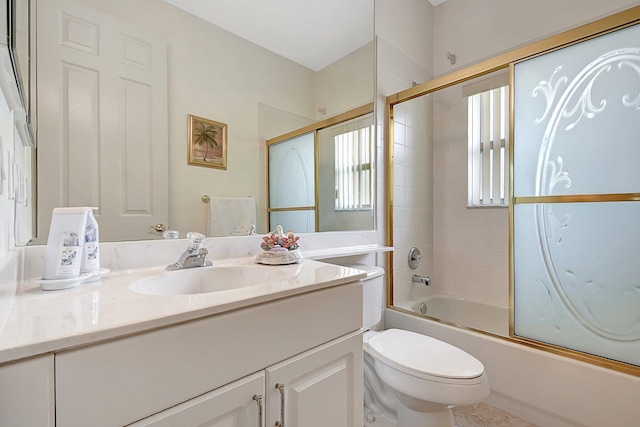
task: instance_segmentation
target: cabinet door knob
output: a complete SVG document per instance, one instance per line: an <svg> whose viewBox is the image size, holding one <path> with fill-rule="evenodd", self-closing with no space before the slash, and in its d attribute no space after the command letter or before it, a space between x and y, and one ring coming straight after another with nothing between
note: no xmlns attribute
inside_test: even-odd
<svg viewBox="0 0 640 427"><path fill-rule="evenodd" d="M255 394L252 399L255 401L258 406L259 410L259 412L258 427L263 427L263 407L264 399L263 395L259 394Z"/></svg>
<svg viewBox="0 0 640 427"><path fill-rule="evenodd" d="M281 399L281 409L280 420L275 422L275 426L278 427L285 427L285 388L284 384L278 383L274 387L279 390Z"/></svg>

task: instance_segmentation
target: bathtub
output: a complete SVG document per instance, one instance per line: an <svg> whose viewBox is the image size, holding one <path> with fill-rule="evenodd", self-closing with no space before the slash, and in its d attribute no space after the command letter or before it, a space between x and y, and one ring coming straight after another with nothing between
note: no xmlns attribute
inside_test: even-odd
<svg viewBox="0 0 640 427"><path fill-rule="evenodd" d="M433 337L457 346L471 354L483 363L491 386L491 393L487 403L530 421L539 426L567 427L636 426L640 417L640 407L637 403L637 397L640 392L640 377L631 376L527 346L507 338L452 326L453 321L436 321L424 315L411 313L410 307L397 307L404 310L386 308L384 315L384 327L405 329ZM481 305L474 307L472 301L459 302L457 298L437 295L422 302L445 309L449 304L460 309L451 311L472 311L484 309ZM419 313L419 303L413 304Z"/></svg>
<svg viewBox="0 0 640 427"><path fill-rule="evenodd" d="M430 296L419 302L415 302L404 305L398 304L401 307L422 315L461 327L467 327L505 337L509 335L509 311L508 307L495 306L458 297L442 294L439 294Z"/></svg>

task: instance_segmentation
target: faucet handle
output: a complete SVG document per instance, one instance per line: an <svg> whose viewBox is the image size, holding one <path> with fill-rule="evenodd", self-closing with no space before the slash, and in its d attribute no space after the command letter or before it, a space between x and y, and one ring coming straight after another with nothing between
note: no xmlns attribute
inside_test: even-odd
<svg viewBox="0 0 640 427"><path fill-rule="evenodd" d="M191 253L200 249L206 237L204 234L196 232L189 232L185 235L189 241L189 245L187 251L187 252Z"/></svg>
<svg viewBox="0 0 640 427"><path fill-rule="evenodd" d="M203 234L198 232L187 232L186 236L190 243L202 243L206 238L207 237Z"/></svg>

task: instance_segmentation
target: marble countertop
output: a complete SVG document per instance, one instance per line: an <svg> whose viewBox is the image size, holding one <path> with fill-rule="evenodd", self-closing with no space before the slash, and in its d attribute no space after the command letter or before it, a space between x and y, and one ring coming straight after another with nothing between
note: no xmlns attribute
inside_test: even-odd
<svg viewBox="0 0 640 427"><path fill-rule="evenodd" d="M279 268L285 270L285 278L279 280L241 288L208 293L181 295L152 295L135 292L129 287L136 281L153 276L177 274L182 272L168 272L163 267L114 271L106 274L99 280L70 289L57 291L43 291L37 283L22 282L6 319L0 330L0 363L65 349L167 326L248 306L355 281L365 277L366 273L356 269L305 259L299 264L263 268ZM237 258L217 261L214 267L233 265L254 265L254 258Z"/></svg>

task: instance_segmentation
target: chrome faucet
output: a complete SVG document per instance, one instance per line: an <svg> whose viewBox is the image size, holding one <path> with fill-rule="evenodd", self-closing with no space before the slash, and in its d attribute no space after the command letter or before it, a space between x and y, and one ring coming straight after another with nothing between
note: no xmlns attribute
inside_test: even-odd
<svg viewBox="0 0 640 427"><path fill-rule="evenodd" d="M186 234L189 241L188 249L182 254L177 262L166 267L166 270L172 271L176 270L189 268L210 266L214 263L205 259L208 253L207 249L203 247L205 237L203 234L195 232L190 232Z"/></svg>
<svg viewBox="0 0 640 427"><path fill-rule="evenodd" d="M424 284L424 285L429 286L431 283L431 281L429 276L423 276L415 274L413 274L412 277L412 282Z"/></svg>

